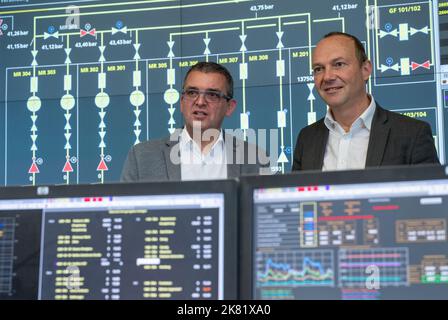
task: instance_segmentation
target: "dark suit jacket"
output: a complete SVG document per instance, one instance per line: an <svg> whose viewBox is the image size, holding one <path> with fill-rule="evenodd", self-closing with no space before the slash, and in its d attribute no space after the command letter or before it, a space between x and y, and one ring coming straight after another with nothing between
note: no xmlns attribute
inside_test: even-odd
<svg viewBox="0 0 448 320"><path fill-rule="evenodd" d="M170 137L146 141L133 146L129 152L122 171L121 177L121 181L125 182L150 181L181 181L181 167L180 163L172 163L170 154L179 155L178 144L178 136L182 130L179 130ZM264 152L253 145L232 136L226 134L224 137L228 162L227 171L228 178L236 178L243 175L260 174L270 174L270 169L269 163L263 164L259 162L261 156L263 161L268 160Z"/></svg>
<svg viewBox="0 0 448 320"><path fill-rule="evenodd" d="M367 153L366 163L366 167L390 166L395 165L405 165L429 163L439 163L430 126L426 122L418 120L389 111L382 108L377 104L372 123ZM294 158L292 170L321 170L323 166L324 156L329 135L329 131L324 123L324 118L317 122L302 129L298 136L294 153Z"/></svg>

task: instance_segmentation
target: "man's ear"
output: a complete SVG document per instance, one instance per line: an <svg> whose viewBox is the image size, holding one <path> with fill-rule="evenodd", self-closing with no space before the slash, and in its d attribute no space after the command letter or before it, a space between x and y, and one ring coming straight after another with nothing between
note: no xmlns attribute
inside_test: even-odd
<svg viewBox="0 0 448 320"><path fill-rule="evenodd" d="M237 105L237 103L235 99L232 99L228 101L227 109L225 115L227 116L231 116L231 115L234 111Z"/></svg>
<svg viewBox="0 0 448 320"><path fill-rule="evenodd" d="M365 60L367 61L363 62L362 67L363 78L366 82L370 77L372 72L372 64L370 60Z"/></svg>
<svg viewBox="0 0 448 320"><path fill-rule="evenodd" d="M184 111L184 103L185 103L183 95L180 97L180 110L182 114Z"/></svg>

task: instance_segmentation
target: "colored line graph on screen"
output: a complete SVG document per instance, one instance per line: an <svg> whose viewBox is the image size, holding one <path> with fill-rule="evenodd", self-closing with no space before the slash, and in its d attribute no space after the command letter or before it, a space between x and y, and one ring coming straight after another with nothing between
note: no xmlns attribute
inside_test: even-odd
<svg viewBox="0 0 448 320"><path fill-rule="evenodd" d="M335 282L334 277L334 265L333 252L328 250L315 250L311 251L306 251L267 253L263 253L259 254L257 277L257 283L259 287L274 287L285 286L289 287L310 286L334 286Z"/></svg>
<svg viewBox="0 0 448 320"><path fill-rule="evenodd" d="M373 248L371 249L341 249L339 252L339 275L340 287L349 288L365 287L370 275L368 271L369 267L374 266L378 268L379 285L382 287L395 286L408 286L408 273L409 257L407 248Z"/></svg>

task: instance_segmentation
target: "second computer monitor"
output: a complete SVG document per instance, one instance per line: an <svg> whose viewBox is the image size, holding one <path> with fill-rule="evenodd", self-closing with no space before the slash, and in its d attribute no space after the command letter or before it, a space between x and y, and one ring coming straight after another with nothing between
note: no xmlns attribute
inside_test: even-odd
<svg viewBox="0 0 448 320"><path fill-rule="evenodd" d="M317 172L268 177L253 177L242 180L243 190L242 222L241 285L242 297L248 299L370 299L446 299L448 295L448 238L447 234L448 214L448 178L443 167L408 167L345 172L321 173Z"/></svg>

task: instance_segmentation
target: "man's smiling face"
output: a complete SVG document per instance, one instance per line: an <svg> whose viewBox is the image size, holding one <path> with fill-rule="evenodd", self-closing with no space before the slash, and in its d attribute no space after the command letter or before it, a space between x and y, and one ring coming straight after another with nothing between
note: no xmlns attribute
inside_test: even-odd
<svg viewBox="0 0 448 320"><path fill-rule="evenodd" d="M365 85L371 73L372 69L370 61L360 62L356 56L355 45L354 41L346 36L336 35L324 39L319 42L313 52L312 61L315 85L319 93L322 98L332 110L337 110L350 109L361 101L366 97L366 90Z"/></svg>

